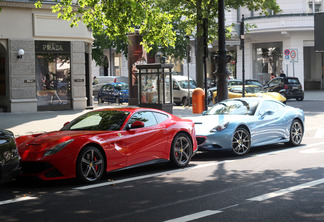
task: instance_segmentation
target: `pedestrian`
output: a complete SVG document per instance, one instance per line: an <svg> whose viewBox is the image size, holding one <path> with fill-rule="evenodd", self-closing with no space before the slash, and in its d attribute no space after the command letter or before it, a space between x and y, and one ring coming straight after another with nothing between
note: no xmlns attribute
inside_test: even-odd
<svg viewBox="0 0 324 222"><path fill-rule="evenodd" d="M271 80L277 76L273 73L271 73L271 77L270 78Z"/></svg>
<svg viewBox="0 0 324 222"><path fill-rule="evenodd" d="M98 80L97 80L96 76L94 76L92 85L94 85L98 84Z"/></svg>

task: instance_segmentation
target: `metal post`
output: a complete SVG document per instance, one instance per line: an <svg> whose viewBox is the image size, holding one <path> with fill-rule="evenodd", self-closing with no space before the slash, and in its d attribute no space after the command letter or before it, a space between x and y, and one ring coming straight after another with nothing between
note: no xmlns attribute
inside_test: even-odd
<svg viewBox="0 0 324 222"><path fill-rule="evenodd" d="M187 102L189 108L190 106L190 89L189 85L190 81L189 72L189 60L190 60L189 58L190 54L189 56L190 48L190 37L188 36L186 36L188 40L187 47L187 67L188 83L188 93Z"/></svg>
<svg viewBox="0 0 324 222"><path fill-rule="evenodd" d="M204 78L205 82L204 86L205 90L205 109L207 112L208 106L207 102L208 104L207 91L208 91L207 86L207 66L206 62L208 55L208 49L207 44L208 34L207 32L208 20L206 19L203 20L204 34L204 56L203 60L204 66Z"/></svg>
<svg viewBox="0 0 324 222"><path fill-rule="evenodd" d="M245 38L244 33L244 14L242 14L241 29L241 34L240 39L241 37L242 53L242 92L244 98L245 96L245 57L244 53L245 55L245 51L244 38Z"/></svg>

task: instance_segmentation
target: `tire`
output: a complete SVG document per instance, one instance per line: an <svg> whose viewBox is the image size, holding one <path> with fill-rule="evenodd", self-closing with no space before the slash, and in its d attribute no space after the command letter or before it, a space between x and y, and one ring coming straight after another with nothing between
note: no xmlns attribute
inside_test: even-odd
<svg viewBox="0 0 324 222"><path fill-rule="evenodd" d="M98 148L91 146L86 146L86 147L82 149L78 156L76 164L76 171L77 179L84 183L94 183L100 180L105 170L105 162L103 154L102 154Z"/></svg>
<svg viewBox="0 0 324 222"><path fill-rule="evenodd" d="M292 123L290 129L290 141L284 144L291 146L296 146L300 145L301 141L302 141L303 135L304 132L302 122L301 124L300 120L295 119Z"/></svg>
<svg viewBox="0 0 324 222"><path fill-rule="evenodd" d="M173 140L171 147L170 154L170 158L171 164L175 167L179 168L184 167L188 165L192 156L193 148L193 146L191 140L187 134L183 133L178 133Z"/></svg>
<svg viewBox="0 0 324 222"><path fill-rule="evenodd" d="M304 97L299 97L295 99L298 101L303 101Z"/></svg>
<svg viewBox="0 0 324 222"><path fill-rule="evenodd" d="M182 100L183 107L184 106L188 106L188 101L187 97L183 97Z"/></svg>
<svg viewBox="0 0 324 222"><path fill-rule="evenodd" d="M251 137L249 132L245 129L241 127L237 128L233 135L232 140L232 152L237 156L242 156L248 153L250 149L251 145Z"/></svg>
<svg viewBox="0 0 324 222"><path fill-rule="evenodd" d="M288 100L285 93L281 92L280 94L284 97L286 98L286 102Z"/></svg>

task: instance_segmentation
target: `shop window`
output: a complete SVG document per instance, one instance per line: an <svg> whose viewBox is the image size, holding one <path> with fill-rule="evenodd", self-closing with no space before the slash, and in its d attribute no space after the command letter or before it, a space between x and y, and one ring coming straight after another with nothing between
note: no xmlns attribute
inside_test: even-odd
<svg viewBox="0 0 324 222"><path fill-rule="evenodd" d="M36 69L37 93L38 111L49 110L57 110L70 109L72 108L71 97L71 78L70 49L70 42L56 42L36 41Z"/></svg>
<svg viewBox="0 0 324 222"><path fill-rule="evenodd" d="M270 79L271 73L274 73L277 77L282 71L282 43L280 42L275 42L271 43L261 43L253 44L254 60L254 67L253 78L258 80L263 84L267 83Z"/></svg>

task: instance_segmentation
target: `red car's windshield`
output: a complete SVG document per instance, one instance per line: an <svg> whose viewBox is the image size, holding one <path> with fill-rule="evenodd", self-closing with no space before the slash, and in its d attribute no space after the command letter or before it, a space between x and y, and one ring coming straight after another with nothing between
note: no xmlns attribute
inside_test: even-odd
<svg viewBox="0 0 324 222"><path fill-rule="evenodd" d="M90 112L79 117L74 120L63 127L61 130L80 130L99 131L112 130L112 131L116 130L120 130L120 129L130 112L124 111L110 110L106 110L104 111L98 111Z"/></svg>

